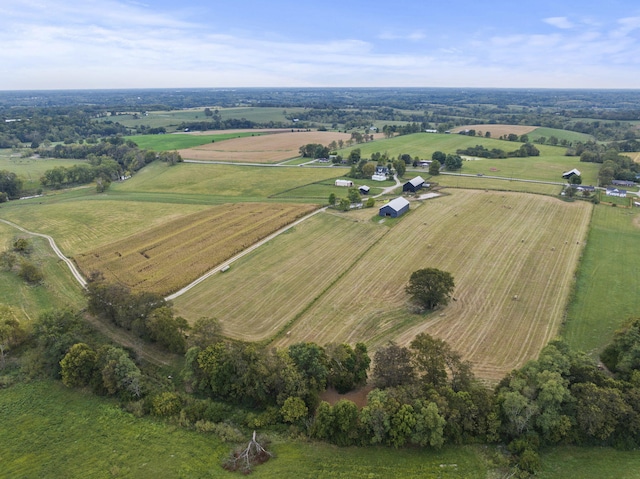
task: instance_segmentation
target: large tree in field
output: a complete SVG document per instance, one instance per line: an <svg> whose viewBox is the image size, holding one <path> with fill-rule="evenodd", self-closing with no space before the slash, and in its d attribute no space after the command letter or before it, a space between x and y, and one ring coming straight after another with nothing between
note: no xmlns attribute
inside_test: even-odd
<svg viewBox="0 0 640 479"><path fill-rule="evenodd" d="M411 276L408 284L405 289L415 303L430 311L440 305L447 305L450 299L455 286L453 277L450 273L433 268L427 268L414 271Z"/></svg>

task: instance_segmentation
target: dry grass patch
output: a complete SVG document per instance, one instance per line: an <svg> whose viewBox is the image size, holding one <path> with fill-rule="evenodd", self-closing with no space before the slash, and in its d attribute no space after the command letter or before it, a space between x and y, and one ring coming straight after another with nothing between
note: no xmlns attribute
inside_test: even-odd
<svg viewBox="0 0 640 479"><path fill-rule="evenodd" d="M185 216L75 257L76 261L85 275L93 271L101 271L109 281L117 281L137 291L150 291L167 294L189 283L230 257L282 227L316 208L312 205L241 203L211 208L201 212Z"/></svg>
<svg viewBox="0 0 640 479"><path fill-rule="evenodd" d="M590 218L591 205L583 202L567 203L551 198L515 193L457 191L448 196L427 202L399 221L384 238L369 250L366 255L332 286L291 328L291 334L278 340L279 346L301 341L315 341L319 343L364 341L373 347L391 339L406 345L421 331L446 339L474 363L476 373L483 378L498 379L512 369L537 356L540 349L557 333L563 315ZM425 267L435 267L452 273L456 281L455 300L445 308L426 316L410 313L404 288L412 271Z"/></svg>
<svg viewBox="0 0 640 479"><path fill-rule="evenodd" d="M224 161L258 163L273 163L299 157L299 149L303 144L316 143L327 145L333 141L341 140L346 141L352 138L350 134L334 132L313 131L290 132L232 139L200 146L179 151L183 158L197 160Z"/></svg>
<svg viewBox="0 0 640 479"><path fill-rule="evenodd" d="M470 125L462 126L451 129L451 133L457 133L469 129L474 129L476 133L481 132L483 137L487 131L491 133L491 138L497 139L504 135L514 134L521 135L530 133L539 127L532 126L518 125L490 124L478 124L476 125Z"/></svg>

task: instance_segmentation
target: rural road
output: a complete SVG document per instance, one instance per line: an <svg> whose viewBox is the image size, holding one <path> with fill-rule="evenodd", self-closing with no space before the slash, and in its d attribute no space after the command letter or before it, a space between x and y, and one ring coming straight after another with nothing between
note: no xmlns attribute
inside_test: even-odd
<svg viewBox="0 0 640 479"><path fill-rule="evenodd" d="M39 233L29 231L18 225L7 220L0 219L0 221L25 233L47 239L53 251L61 260L65 262L76 280L83 288L86 288L87 282L80 273L73 262L62 253L51 236Z"/></svg>

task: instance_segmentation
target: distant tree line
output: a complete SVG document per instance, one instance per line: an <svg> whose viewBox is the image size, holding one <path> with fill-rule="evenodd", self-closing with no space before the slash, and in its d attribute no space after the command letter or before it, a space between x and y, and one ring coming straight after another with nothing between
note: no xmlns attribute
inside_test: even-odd
<svg viewBox="0 0 640 479"><path fill-rule="evenodd" d="M511 157L522 157L539 156L540 152L532 143L525 143L518 149L513 151L507 152L501 149L493 148L489 150L482 145L478 145L464 149L459 149L455 152L459 155L464 155L484 158L501 159Z"/></svg>

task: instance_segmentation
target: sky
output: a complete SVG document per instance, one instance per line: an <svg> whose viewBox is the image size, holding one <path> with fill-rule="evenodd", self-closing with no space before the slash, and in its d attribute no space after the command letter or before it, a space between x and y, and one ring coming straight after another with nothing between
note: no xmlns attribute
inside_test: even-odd
<svg viewBox="0 0 640 479"><path fill-rule="evenodd" d="M288 87L484 87L507 88L640 88L640 3L635 0L438 1L426 0L269 0L7 0L0 2L0 90L63 89Z"/></svg>

